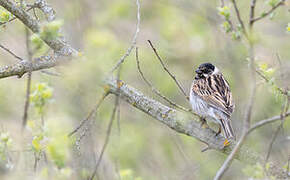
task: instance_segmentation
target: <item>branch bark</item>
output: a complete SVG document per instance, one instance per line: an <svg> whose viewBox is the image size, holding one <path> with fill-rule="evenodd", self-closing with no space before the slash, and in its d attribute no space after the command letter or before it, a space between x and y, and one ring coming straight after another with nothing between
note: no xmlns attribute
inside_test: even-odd
<svg viewBox="0 0 290 180"><path fill-rule="evenodd" d="M212 130L208 128L201 128L198 117L191 114L192 113L181 112L164 105L161 103L146 96L137 90L122 82L120 88L120 84L114 79L106 79L105 84L106 88L108 88L110 93L120 96L120 98L136 108L140 110L169 127L175 131L192 137L198 140L207 144L211 148L228 155L232 151L236 144L236 142L231 142L233 143L226 147L225 148L223 144L225 140L223 136L220 135L216 136L216 133ZM263 158L255 152L243 145L239 150L234 157L234 158L239 160L248 164L255 164L259 161L262 165ZM287 179L287 175L282 168L274 165L274 163L270 163L271 168L269 173L274 176L278 179Z"/></svg>
<svg viewBox="0 0 290 180"><path fill-rule="evenodd" d="M59 57L65 56L70 57L75 56L79 53L67 44L67 43L60 38L50 39L41 37L44 42L51 48L54 50L55 54L54 56L45 56L37 58L32 61L24 60L15 64L7 66L0 68L0 79L3 78L16 75L20 77L27 72L36 71L42 69L50 68L60 64ZM40 25L37 20L34 19L30 14L20 7L15 4L15 2L8 0L0 0L0 6L4 7L8 11L20 20L21 20L23 24L27 27L34 33L39 33L41 30Z"/></svg>

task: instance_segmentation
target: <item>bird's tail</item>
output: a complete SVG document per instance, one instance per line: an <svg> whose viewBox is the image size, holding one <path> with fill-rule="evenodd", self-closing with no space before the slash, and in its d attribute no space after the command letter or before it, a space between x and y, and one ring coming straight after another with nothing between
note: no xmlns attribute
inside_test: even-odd
<svg viewBox="0 0 290 180"><path fill-rule="evenodd" d="M235 135L232 127L231 120L229 119L221 119L221 125L225 134L225 137L228 139L234 139L235 141Z"/></svg>

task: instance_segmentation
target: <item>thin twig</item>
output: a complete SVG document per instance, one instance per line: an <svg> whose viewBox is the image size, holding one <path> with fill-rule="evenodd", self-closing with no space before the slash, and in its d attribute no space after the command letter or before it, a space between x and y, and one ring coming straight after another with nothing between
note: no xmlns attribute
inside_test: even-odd
<svg viewBox="0 0 290 180"><path fill-rule="evenodd" d="M235 156L239 149L242 145L246 138L246 133L243 133L242 137L239 139L238 143L237 143L232 151L225 161L222 166L218 171L216 174L216 177L215 175L214 180L220 180L222 176L223 176L226 171L230 166Z"/></svg>
<svg viewBox="0 0 290 180"><path fill-rule="evenodd" d="M59 77L61 76L61 74L57 72L52 72L48 70L41 70L40 72L44 74L52 76Z"/></svg>
<svg viewBox="0 0 290 180"><path fill-rule="evenodd" d="M244 123L245 123L244 127L247 131L250 127L250 124L252 112L254 102L255 98L256 90L256 80L254 62L253 47L251 47L250 50L250 61L251 77L252 84L251 87L251 91L250 98L246 113Z"/></svg>
<svg viewBox="0 0 290 180"><path fill-rule="evenodd" d="M249 53L250 59L250 63L251 83L251 90L250 99L247 107L246 110L244 121L244 123L243 132L241 137L238 142L233 149L230 154L225 161L222 166L218 171L215 176L214 180L220 180L226 171L230 166L235 156L239 150L246 139L247 135L248 135L248 131L250 127L252 115L253 106L255 101L256 87L255 65L254 50L254 46L252 42L250 41ZM238 16L239 12L237 9L237 14ZM252 27L250 30L250 34L252 31ZM237 8L235 3L234 2L235 7L236 8ZM233 0L231 1L235 2L235 0Z"/></svg>
<svg viewBox="0 0 290 180"><path fill-rule="evenodd" d="M274 10L278 8L279 6L284 5L285 1L286 0L282 0L280 1L268 11L264 13L260 16L251 20L251 23L253 23L266 17L271 14Z"/></svg>
<svg viewBox="0 0 290 180"><path fill-rule="evenodd" d="M136 46L138 34L140 30L139 25L140 27L140 4L139 0L136 0L137 8L137 22L136 29L131 45L127 50L126 52L118 61L113 67L110 72L110 74L112 73L125 61L126 57L128 57L133 49L135 48L133 47L137 47Z"/></svg>
<svg viewBox="0 0 290 180"><path fill-rule="evenodd" d="M220 0L221 4L221 7L224 7L225 3L224 4L224 0Z"/></svg>
<svg viewBox="0 0 290 180"><path fill-rule="evenodd" d="M119 104L117 111L117 122L118 134L120 137L121 133L121 125L120 121L121 109L120 110L121 106Z"/></svg>
<svg viewBox="0 0 290 180"><path fill-rule="evenodd" d="M109 142L110 137L112 128L113 122L115 118L115 115L117 111L119 104L119 96L116 96L113 110L108 127L107 129L105 141L102 147L101 152L97 161L96 165L92 174L89 180L93 180L96 175L97 171L102 159L104 153ZM117 84L118 88L117 90L118 92L120 91L120 87L119 85L120 81L118 76L118 81L117 80L118 86ZM119 77L120 75L120 68L119 71L118 75Z"/></svg>
<svg viewBox="0 0 290 180"><path fill-rule="evenodd" d="M276 115L278 116L274 116L270 118L263 120L260 121L251 126L251 127L248 131L248 133L250 133L255 130L263 126L268 124L273 123L281 119L281 115ZM290 116L290 112L286 112L288 113L285 113L285 118L289 116Z"/></svg>
<svg viewBox="0 0 290 180"><path fill-rule="evenodd" d="M243 32L244 33L246 37L248 37L247 32L242 19L241 20L241 16L239 10L237 6L237 4L235 0L231 0L234 6L234 7L236 14L238 20L242 28Z"/></svg>
<svg viewBox="0 0 290 180"><path fill-rule="evenodd" d="M255 70L258 75L268 83L269 81L270 83L270 80L258 70L257 69ZM279 87L277 87L277 89L280 93L284 95L289 96L288 91Z"/></svg>
<svg viewBox="0 0 290 180"><path fill-rule="evenodd" d="M256 0L252 0L251 3L251 7L249 21L249 23L250 29L253 25L254 21L251 20L253 20L255 16L255 12Z"/></svg>
<svg viewBox="0 0 290 180"><path fill-rule="evenodd" d="M290 170L289 172L290 166L290 155L289 155L287 163L287 175L290 176Z"/></svg>
<svg viewBox="0 0 290 180"><path fill-rule="evenodd" d="M22 58L18 56L9 49L4 46L0 44L0 48L1 48L6 51L15 58L21 61L24 60Z"/></svg>
<svg viewBox="0 0 290 180"><path fill-rule="evenodd" d="M30 103L30 97L31 87L31 83L32 71L28 72L27 82L26 93L26 98L24 108L24 112L22 120L22 130L24 129L27 123L28 116L28 112ZM30 37L30 33L28 29L29 28L25 28L26 38L26 45L28 61L32 61L33 54L31 49L29 37Z"/></svg>
<svg viewBox="0 0 290 180"><path fill-rule="evenodd" d="M149 43L155 54L157 58L161 64L163 68L170 76L174 81L178 87L179 89L186 98L188 101L189 99L189 98L185 92L181 85L176 78L175 75L172 74L166 66L163 61L159 55L157 51L150 40L148 40Z"/></svg>
<svg viewBox="0 0 290 180"><path fill-rule="evenodd" d="M107 92L105 92L97 102L95 106L93 108L89 113L86 118L82 120L78 126L71 132L68 135L69 137L76 133L85 123L91 119L91 118L96 112L102 103L104 99L108 96L109 93Z"/></svg>
<svg viewBox="0 0 290 180"><path fill-rule="evenodd" d="M144 81L146 85L148 85L154 93L163 99L171 105L174 106L174 107L187 112L190 112L190 110L183 107L175 103L171 100L165 96L150 83L145 77L141 69L140 64L138 53L138 47L136 47L136 56L137 68L139 72L139 73Z"/></svg>
<svg viewBox="0 0 290 180"><path fill-rule="evenodd" d="M267 163L271 153L274 142L276 139L280 131L283 127L283 125L285 121L285 115L289 108L289 103L290 97L286 97L287 99L285 104L286 105L282 107L281 113L280 117L281 115L281 122L277 129L276 130L269 144L269 147L267 153L265 164Z"/></svg>

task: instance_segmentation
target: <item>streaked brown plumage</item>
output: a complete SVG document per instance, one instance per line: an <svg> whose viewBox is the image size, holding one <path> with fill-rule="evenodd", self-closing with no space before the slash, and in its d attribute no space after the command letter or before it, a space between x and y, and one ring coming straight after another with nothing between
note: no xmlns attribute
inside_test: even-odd
<svg viewBox="0 0 290 180"><path fill-rule="evenodd" d="M212 119L217 123L220 124L227 138L235 138L231 123L230 117L233 112L234 108L234 103L232 98L232 94L230 90L229 84L223 76L221 72L216 67L209 63L205 63L201 65L196 71L196 75L191 88L190 96L190 100L192 107L193 111L198 114L203 118Z"/></svg>

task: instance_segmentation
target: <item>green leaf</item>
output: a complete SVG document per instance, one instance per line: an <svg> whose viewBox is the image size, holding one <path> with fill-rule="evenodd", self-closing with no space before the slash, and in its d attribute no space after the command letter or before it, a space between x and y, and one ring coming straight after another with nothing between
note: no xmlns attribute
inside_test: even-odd
<svg viewBox="0 0 290 180"><path fill-rule="evenodd" d="M40 35L34 34L30 37L30 39L32 43L35 47L36 50L37 48L37 50L43 47L44 43L43 42L39 36Z"/></svg>
<svg viewBox="0 0 290 180"><path fill-rule="evenodd" d="M266 12L262 12L261 15L261 17L264 17L268 14Z"/></svg>
<svg viewBox="0 0 290 180"><path fill-rule="evenodd" d="M267 1L267 4L271 6L272 7L276 6L279 1L280 0L271 0Z"/></svg>
<svg viewBox="0 0 290 180"><path fill-rule="evenodd" d="M43 39L47 39L52 40L60 36L60 29L63 24L63 21L61 20L56 20L51 22L50 22L43 25L42 28L40 35Z"/></svg>
<svg viewBox="0 0 290 180"><path fill-rule="evenodd" d="M5 10L1 10L0 8L0 22L5 22L9 21L9 20L11 16L11 14Z"/></svg>
<svg viewBox="0 0 290 180"><path fill-rule="evenodd" d="M217 8L219 12L219 14L223 16L227 19L229 19L230 15L230 10L228 6L223 6L225 7L219 7Z"/></svg>
<svg viewBox="0 0 290 180"><path fill-rule="evenodd" d="M240 31L236 31L232 33L232 39L235 40L240 40L241 36L241 35Z"/></svg>
<svg viewBox="0 0 290 180"><path fill-rule="evenodd" d="M231 31L231 27L229 23L226 21L223 23L223 27L227 34L228 33Z"/></svg>
<svg viewBox="0 0 290 180"><path fill-rule="evenodd" d="M257 179L263 179L265 176L263 168L258 162L256 165L248 166L241 171L247 176L250 177Z"/></svg>

